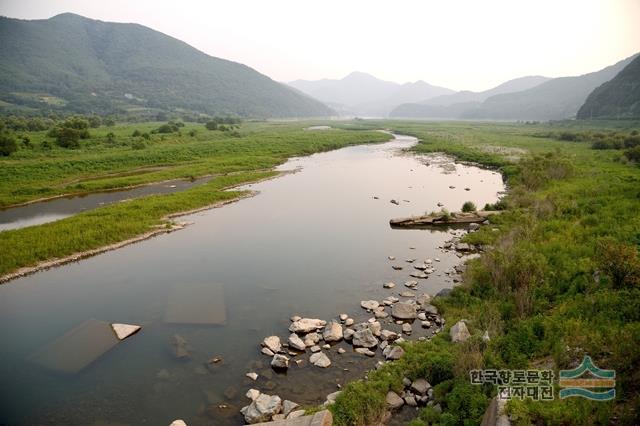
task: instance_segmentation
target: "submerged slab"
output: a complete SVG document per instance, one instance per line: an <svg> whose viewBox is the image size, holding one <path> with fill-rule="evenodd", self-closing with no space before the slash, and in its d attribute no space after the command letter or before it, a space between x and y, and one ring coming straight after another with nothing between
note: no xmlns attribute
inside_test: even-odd
<svg viewBox="0 0 640 426"><path fill-rule="evenodd" d="M111 325L107 322L91 319L82 323L28 357L31 361L48 369L68 373L77 373L115 346L120 342Z"/></svg>
<svg viewBox="0 0 640 426"><path fill-rule="evenodd" d="M226 321L226 309L223 285L210 283L205 284L191 285L182 285L170 293L168 300L165 315L165 322L169 323L182 324L223 325Z"/></svg>

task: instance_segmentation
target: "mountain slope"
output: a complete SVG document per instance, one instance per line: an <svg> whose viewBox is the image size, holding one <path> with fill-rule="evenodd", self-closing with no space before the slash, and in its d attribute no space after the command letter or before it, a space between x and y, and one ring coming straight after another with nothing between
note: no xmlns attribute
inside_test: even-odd
<svg viewBox="0 0 640 426"><path fill-rule="evenodd" d="M287 84L305 93L330 105L338 107L353 114L385 116L397 105L407 102L413 102L451 93L453 90L431 85L423 81L418 81L414 83L399 84L378 79L371 75L360 72L354 72L341 79L326 79L314 81L296 80Z"/></svg>
<svg viewBox="0 0 640 426"><path fill-rule="evenodd" d="M622 69L632 61L634 57L631 57L598 71L578 76L555 78L528 90L514 93L493 96L485 100L479 108L466 111L461 117L466 118L515 119L526 120L548 120L563 119L575 117L578 110L583 104L588 96L595 88L616 76Z"/></svg>
<svg viewBox="0 0 640 426"><path fill-rule="evenodd" d="M0 96L4 101L36 107L60 107L75 111L113 112L144 108L167 110L179 109L214 114L235 114L252 117L285 117L329 115L331 111L324 105L241 64L209 56L174 38L140 25L103 22L89 19L73 14L62 14L46 20L29 21L0 17ZM42 102L51 98L57 99L55 104Z"/></svg>
<svg viewBox="0 0 640 426"><path fill-rule="evenodd" d="M482 92L462 91L449 95L441 96L420 102L429 105L442 105L446 106L458 103L475 102L482 102L492 96L500 94L516 92L526 90L534 87L551 79L550 78L541 76L527 76L510 80L495 87Z"/></svg>
<svg viewBox="0 0 640 426"><path fill-rule="evenodd" d="M413 118L454 118L477 119L512 120L557 120L575 117L578 110L583 104L589 94L597 87L613 78L635 58L633 56L601 70L579 76L554 78L543 82L525 90L515 91L511 93L494 94L483 99L472 92L460 92L452 96L456 102L451 102L451 97L435 98L420 104L410 104L402 105L392 111L391 116ZM515 85L509 84L499 86L493 89L506 90L516 88L522 81L517 80Z"/></svg>
<svg viewBox="0 0 640 426"><path fill-rule="evenodd" d="M400 105L390 112L390 116L411 118L457 118L463 114L468 110L478 108L481 102L492 96L499 94L519 91L529 89L551 79L541 76L528 76L510 80L491 89L482 92L462 91L451 94L435 97L416 103L408 103Z"/></svg>
<svg viewBox="0 0 640 426"><path fill-rule="evenodd" d="M577 119L604 118L640 118L640 56L638 56L630 63L611 80L598 87L589 95L577 114Z"/></svg>

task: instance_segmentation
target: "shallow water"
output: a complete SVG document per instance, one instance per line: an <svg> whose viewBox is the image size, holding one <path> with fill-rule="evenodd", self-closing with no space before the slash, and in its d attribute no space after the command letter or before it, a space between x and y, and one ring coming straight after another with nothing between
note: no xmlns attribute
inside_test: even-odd
<svg viewBox="0 0 640 426"><path fill-rule="evenodd" d="M304 404L318 404L340 384L359 377L378 360L351 353L351 347L343 342L326 352L334 364L326 370L311 366L292 366L286 375L274 374L269 367L270 359L259 354L259 343L270 334L288 337L289 316L296 314L329 320L344 312L361 321L368 317L358 302L402 291L412 269L404 258L440 258L436 273L420 283L418 290L432 294L452 284L443 272L461 261L452 253L444 253L436 247L451 237L447 230L391 230L388 219L436 210L440 201L450 210L458 210L464 201L471 200L480 206L497 200L497 193L504 189L499 173L456 164L441 156L416 157L399 151L416 143L415 138L399 137L386 144L356 146L291 160L280 169L301 171L247 187L261 194L227 206L182 218L196 223L183 230L0 285L0 378L0 424L65 424L69 425L130 424L167 424L180 417L189 424L242 425L238 409L247 403L243 393L252 387ZM28 356L89 318L142 325L142 331L119 344L76 375L55 373L33 365ZM183 325L164 322L176 309L176 294L194 295L206 288L216 289L210 306L227 307L225 325ZM188 341L193 353L189 360L176 360L169 340L177 333ZM186 315L204 305L201 299L186 307ZM244 375L255 370L261 377L254 383ZM388 280L398 284L392 291L381 287ZM222 357L223 363L206 365L211 357ZM349 352L338 356L336 347L344 347ZM391 264L403 265L403 271L392 270ZM423 334L416 327L412 339ZM390 204L389 199L398 199L401 205ZM388 261L389 254L398 257L395 262ZM394 323L384 328L397 329Z"/></svg>
<svg viewBox="0 0 640 426"><path fill-rule="evenodd" d="M59 220L79 213L88 210L121 201L154 194L164 194L182 191L206 182L211 178L201 178L193 181L177 180L146 185L124 190L95 193L77 196L63 197L6 209L0 209L0 231L15 229L42 224Z"/></svg>

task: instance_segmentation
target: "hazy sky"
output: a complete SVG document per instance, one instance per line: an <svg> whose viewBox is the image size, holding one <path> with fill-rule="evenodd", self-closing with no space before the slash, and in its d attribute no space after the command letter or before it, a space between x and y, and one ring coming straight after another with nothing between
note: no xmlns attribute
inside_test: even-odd
<svg viewBox="0 0 640 426"><path fill-rule="evenodd" d="M72 12L100 20L139 23L180 39L211 55L244 63L277 80L340 78L352 71L364 71L383 79L399 82L421 80L455 89L484 90L511 78L527 75L563 76L581 74L599 69L640 51L640 0L470 0L466 1L406 0L387 1L367 0L333 0L315 1L293 0L166 1L158 0L0 0L0 14L11 17L40 20L64 12Z"/></svg>

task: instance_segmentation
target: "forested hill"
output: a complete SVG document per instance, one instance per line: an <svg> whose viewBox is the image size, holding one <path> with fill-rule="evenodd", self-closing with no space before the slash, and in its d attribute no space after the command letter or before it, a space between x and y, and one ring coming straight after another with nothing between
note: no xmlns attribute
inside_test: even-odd
<svg viewBox="0 0 640 426"><path fill-rule="evenodd" d="M43 20L22 20L0 17L0 107L14 109L41 108L100 113L154 111L188 111L212 114L231 114L249 117L301 117L330 115L332 111L323 104L260 73L245 65L210 56L181 41L141 25L103 22L68 13Z"/></svg>
<svg viewBox="0 0 640 426"><path fill-rule="evenodd" d="M640 56L638 56L611 80L596 88L588 97L584 104L580 109L577 116L579 119L602 118L640 118Z"/></svg>

